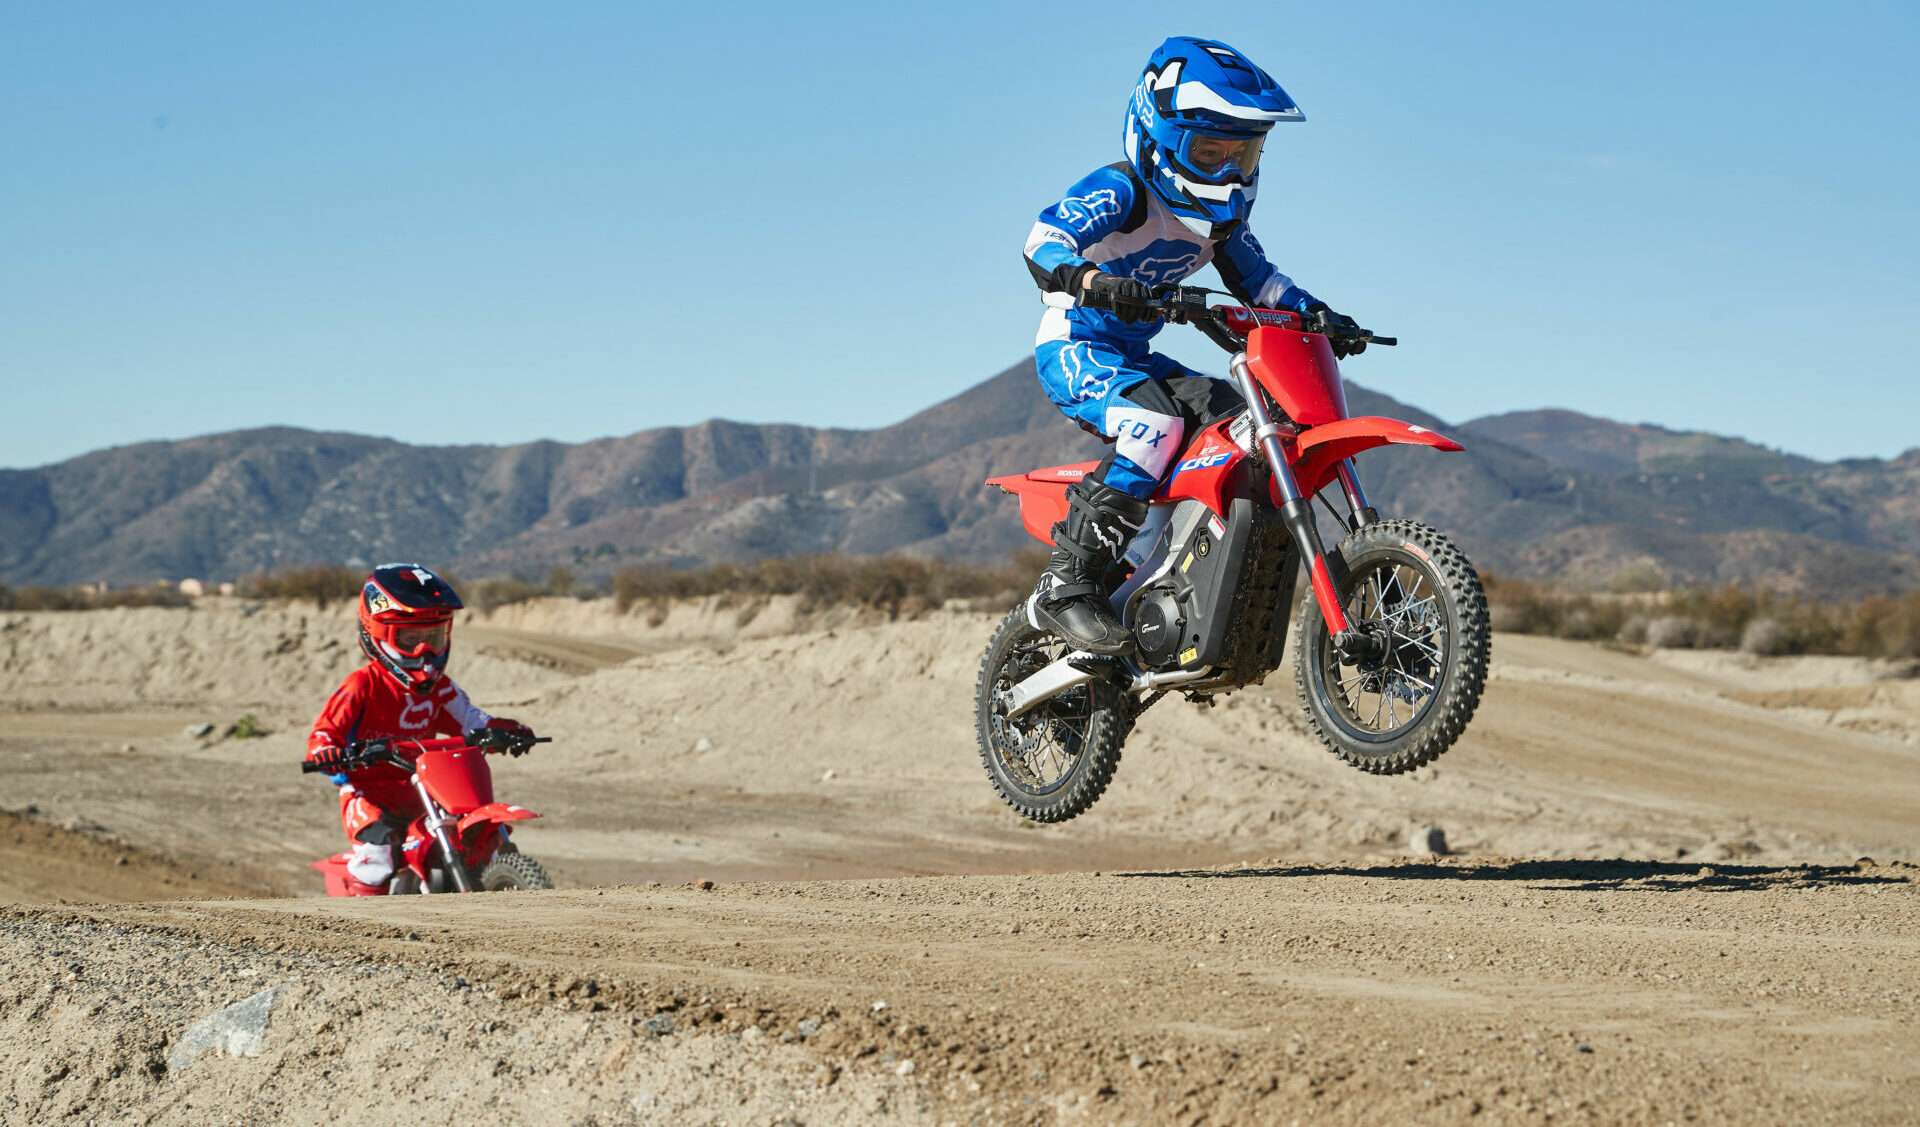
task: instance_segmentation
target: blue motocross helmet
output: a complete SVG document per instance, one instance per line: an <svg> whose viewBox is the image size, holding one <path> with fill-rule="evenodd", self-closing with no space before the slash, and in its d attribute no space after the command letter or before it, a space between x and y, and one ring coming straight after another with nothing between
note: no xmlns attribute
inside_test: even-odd
<svg viewBox="0 0 1920 1127"><path fill-rule="evenodd" d="M1176 36L1165 41L1151 57L1130 101L1125 128L1125 151L1134 170L1189 229L1203 236L1210 235L1215 224L1246 219L1255 198L1260 154L1267 133L1275 123L1304 121L1304 114L1274 80L1237 50L1221 42Z"/></svg>

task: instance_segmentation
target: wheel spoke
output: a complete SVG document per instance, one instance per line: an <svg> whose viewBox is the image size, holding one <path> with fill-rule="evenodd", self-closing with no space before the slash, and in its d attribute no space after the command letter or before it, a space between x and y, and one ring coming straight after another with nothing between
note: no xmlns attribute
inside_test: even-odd
<svg viewBox="0 0 1920 1127"><path fill-rule="evenodd" d="M1438 660L1441 655L1440 649L1426 641L1395 631L1391 631L1391 636L1419 648L1434 660Z"/></svg>
<svg viewBox="0 0 1920 1127"><path fill-rule="evenodd" d="M1430 596L1426 598L1411 602L1402 602L1392 611L1383 616L1392 619L1399 619L1412 617L1417 614L1423 614L1434 606L1437 596Z"/></svg>
<svg viewBox="0 0 1920 1127"><path fill-rule="evenodd" d="M1390 558L1356 570L1342 600L1352 627L1370 631L1387 645L1377 667L1370 670L1345 663L1326 636L1316 640L1329 705L1345 723L1375 734L1398 732L1420 721L1438 694L1439 673L1448 653L1447 631L1442 609L1446 592L1415 563Z"/></svg>

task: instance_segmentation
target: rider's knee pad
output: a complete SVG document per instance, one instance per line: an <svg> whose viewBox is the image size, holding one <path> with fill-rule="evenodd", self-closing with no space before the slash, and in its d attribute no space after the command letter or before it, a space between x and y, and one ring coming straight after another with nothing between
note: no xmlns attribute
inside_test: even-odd
<svg viewBox="0 0 1920 1127"><path fill-rule="evenodd" d="M1161 413L1122 403L1109 408L1106 417L1106 431L1115 438L1115 455L1131 463L1156 482L1162 479L1178 454L1184 437L1185 422L1180 416Z"/></svg>

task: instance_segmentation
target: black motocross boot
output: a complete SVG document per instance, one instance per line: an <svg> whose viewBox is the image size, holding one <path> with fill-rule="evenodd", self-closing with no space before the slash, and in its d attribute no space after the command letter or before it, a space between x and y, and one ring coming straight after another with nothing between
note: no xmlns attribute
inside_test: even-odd
<svg viewBox="0 0 1920 1127"><path fill-rule="evenodd" d="M1053 530L1054 551L1047 571L1042 575L1028 603L1028 620L1037 628L1052 631L1078 649L1101 655L1123 655L1135 649L1131 633L1120 623L1111 608L1101 579L1145 520L1147 503L1097 481L1084 479L1068 488L1069 513Z"/></svg>

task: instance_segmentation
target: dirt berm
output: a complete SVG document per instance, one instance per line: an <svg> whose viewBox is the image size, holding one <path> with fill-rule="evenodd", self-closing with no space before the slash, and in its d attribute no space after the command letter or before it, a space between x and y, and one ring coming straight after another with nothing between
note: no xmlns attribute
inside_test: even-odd
<svg viewBox="0 0 1920 1127"><path fill-rule="evenodd" d="M354 657L341 613L207 601L194 610L0 616L0 805L11 811L0 908L0 1121L28 1123L472 1122L586 1123L1915 1122L1920 1116L1915 857L1920 835L1920 702L1908 670L1860 662L1613 650L1501 635L1486 702L1468 737L1433 769L1391 780L1352 773L1307 737L1283 674L1208 711L1167 700L1143 719L1113 789L1089 815L1062 827L1022 827L992 797L971 748L971 674L992 617L956 610L896 624L804 614L793 603L679 606L658 623L599 604L537 603L460 625L454 671L485 707L530 721L558 742L496 769L501 794L545 813L517 837L565 886L559 892L327 902L304 863L340 847L328 788L294 771L307 721ZM1452 856L1406 857L1409 827L1445 828ZM263 991L218 1031L195 1024Z"/></svg>

